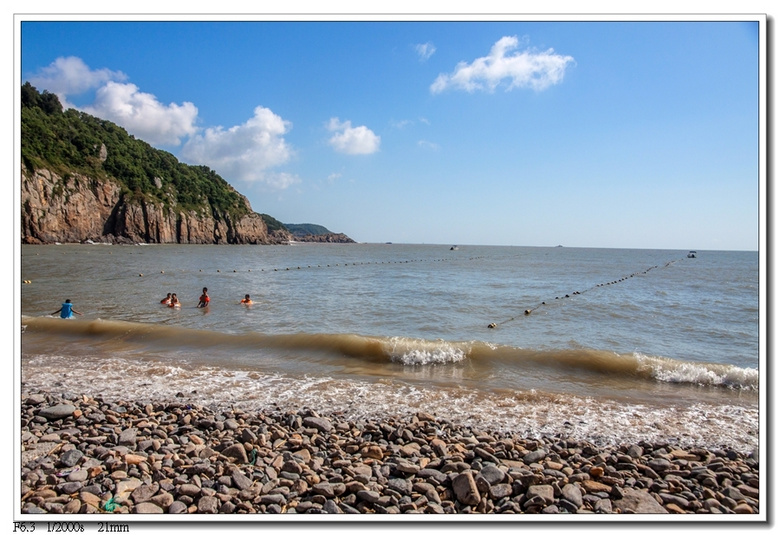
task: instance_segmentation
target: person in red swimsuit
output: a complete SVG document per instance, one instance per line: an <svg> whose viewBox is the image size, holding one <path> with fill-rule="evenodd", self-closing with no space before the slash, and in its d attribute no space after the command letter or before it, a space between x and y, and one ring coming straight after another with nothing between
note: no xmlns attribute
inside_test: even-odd
<svg viewBox="0 0 780 535"><path fill-rule="evenodd" d="M210 298L208 295L208 288L204 287L197 306L199 308L207 308L210 302Z"/></svg>

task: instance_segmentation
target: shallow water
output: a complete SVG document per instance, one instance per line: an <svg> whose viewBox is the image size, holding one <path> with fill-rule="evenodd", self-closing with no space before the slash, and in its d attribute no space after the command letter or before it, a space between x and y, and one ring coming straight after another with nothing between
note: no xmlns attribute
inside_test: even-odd
<svg viewBox="0 0 780 535"><path fill-rule="evenodd" d="M699 252L698 258L688 259L685 251L460 246L457 251L438 245L311 244L288 246L119 246L97 245L22 246L22 294L22 379L25 387L148 398L182 395L204 404L311 406L361 416L424 410L455 420L527 433L555 433L609 443L657 439L749 449L758 444L760 379L759 369L759 265L757 252ZM47 317L68 297L83 315L71 321ZM167 292L177 292L184 306L172 310L158 303ZM194 308L202 286L208 286L212 305L206 310ZM249 307L237 303L248 292L256 303Z"/></svg>

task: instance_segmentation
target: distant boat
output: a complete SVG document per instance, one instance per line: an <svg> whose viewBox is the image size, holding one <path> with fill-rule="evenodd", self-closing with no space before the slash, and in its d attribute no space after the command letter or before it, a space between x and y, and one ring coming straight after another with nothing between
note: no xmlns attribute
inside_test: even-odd
<svg viewBox="0 0 780 535"><path fill-rule="evenodd" d="M460 248L456 245L453 245L450 249L451 251L455 251L459 249Z"/></svg>
<svg viewBox="0 0 780 535"><path fill-rule="evenodd" d="M695 251L690 251L687 256L689 258L696 258L697 252Z"/></svg>

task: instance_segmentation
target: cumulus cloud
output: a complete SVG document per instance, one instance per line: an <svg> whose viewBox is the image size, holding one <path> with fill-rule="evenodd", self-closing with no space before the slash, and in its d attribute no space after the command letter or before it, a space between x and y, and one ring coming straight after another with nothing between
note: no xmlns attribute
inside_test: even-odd
<svg viewBox="0 0 780 535"><path fill-rule="evenodd" d="M331 118L327 126L328 130L334 133L329 140L330 145L338 152L349 154L371 154L379 150L381 138L365 126L352 127L351 121L340 122L338 118Z"/></svg>
<svg viewBox="0 0 780 535"><path fill-rule="evenodd" d="M436 51L436 47L430 42L422 44L417 44L415 48L418 55L421 61L425 61L431 57Z"/></svg>
<svg viewBox="0 0 780 535"><path fill-rule="evenodd" d="M127 79L126 75L120 71L114 71L107 69L92 70L85 64L81 58L71 56L58 58L48 66L40 69L26 78L30 83L40 91L45 90L58 96L64 107L72 107L68 103L68 96L77 95L101 86L110 81L123 81Z"/></svg>
<svg viewBox="0 0 780 535"><path fill-rule="evenodd" d="M166 105L159 102L154 95L140 92L137 86L125 82L127 76L120 71L113 71L109 69L92 69L80 58L71 56L58 58L48 66L40 69L26 78L30 83L40 91L44 90L57 95L64 108L76 108L70 101L74 97L95 89L95 96L92 104L81 107L82 111L113 122L123 127L131 134L152 144L171 145L179 145L182 138L196 132L195 122L199 111L192 103L186 102L180 105L174 103Z"/></svg>
<svg viewBox="0 0 780 535"><path fill-rule="evenodd" d="M267 108L259 106L254 109L254 116L243 124L225 129L221 127L207 128L202 133L192 136L182 148L182 156L187 160L211 167L228 180L238 179L247 182L261 182L275 189L284 189L301 181L296 175L271 171L275 167L286 163L293 157L293 151L283 137L291 128L291 123L283 119Z"/></svg>
<svg viewBox="0 0 780 535"><path fill-rule="evenodd" d="M574 62L573 57L556 54L550 49L541 52L529 49L512 53L518 46L518 37L503 37L493 45L488 56L478 58L470 63L460 62L451 74L440 74L430 87L431 93L436 94L451 88L473 92L479 90L491 92L500 84L505 83L507 91L517 88L529 88L540 91L560 82L568 65Z"/></svg>
<svg viewBox="0 0 780 535"><path fill-rule="evenodd" d="M109 82L97 90L94 103L83 108L85 112L119 124L132 134L151 144L176 145L181 144L181 138L195 134L197 130L195 123L198 111L194 104L186 102L180 105L173 103L164 106L154 95L142 92L134 84L126 83Z"/></svg>
<svg viewBox="0 0 780 535"><path fill-rule="evenodd" d="M133 135L153 145L179 145L186 139L181 151L182 158L192 164L209 166L228 180L238 179L247 182L262 182L275 189L284 189L301 181L296 175L273 170L291 159L293 152L283 137L292 126L269 109L259 106L254 110L254 116L243 124L229 128L218 127L202 130L197 127L198 108L191 102L163 104L153 94L141 92L136 85L124 81L128 78L123 72L106 69L91 70L79 57L61 57L48 66L28 76L27 80L40 91L46 90L57 95L64 107L75 107L67 103L68 97L95 90L94 103L81 107L82 111L120 125Z"/></svg>

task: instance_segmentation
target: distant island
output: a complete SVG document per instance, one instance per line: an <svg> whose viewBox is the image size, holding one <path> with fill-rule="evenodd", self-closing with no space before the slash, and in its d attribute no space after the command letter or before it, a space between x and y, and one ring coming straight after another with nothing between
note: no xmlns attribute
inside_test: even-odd
<svg viewBox="0 0 780 535"><path fill-rule="evenodd" d="M24 83L21 93L21 240L26 244L77 243L281 244L297 241L339 243L355 243L347 236L313 224L285 225L269 215L254 212L248 200L214 171L205 166L192 166L181 163L174 156L130 135L118 125L72 109L64 110L57 96L46 91L40 93L30 83Z"/></svg>

